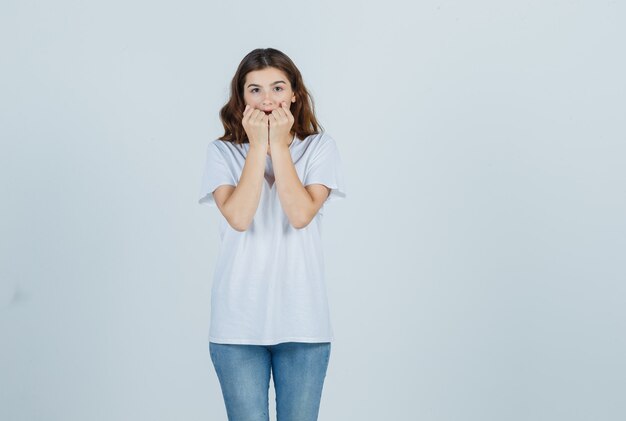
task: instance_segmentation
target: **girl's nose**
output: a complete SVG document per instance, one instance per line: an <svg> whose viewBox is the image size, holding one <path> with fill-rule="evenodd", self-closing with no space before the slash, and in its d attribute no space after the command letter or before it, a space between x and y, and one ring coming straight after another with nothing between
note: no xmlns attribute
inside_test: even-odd
<svg viewBox="0 0 626 421"><path fill-rule="evenodd" d="M264 96L263 101L265 103L269 103L270 105L273 101L273 93L271 92L267 92Z"/></svg>

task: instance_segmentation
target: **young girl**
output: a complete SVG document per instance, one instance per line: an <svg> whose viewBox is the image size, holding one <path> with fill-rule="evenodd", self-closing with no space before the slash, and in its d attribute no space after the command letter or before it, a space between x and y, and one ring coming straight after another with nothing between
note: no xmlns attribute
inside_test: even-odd
<svg viewBox="0 0 626 421"><path fill-rule="evenodd" d="M305 421L317 419L324 380L329 360L333 335L326 292L321 227L324 204L346 196L340 156L334 139L318 127L312 99L304 85L300 72L290 58L276 48L254 49L243 58L231 82L231 97L219 114L226 133L208 145L199 202L219 207L220 215L220 250L212 284L209 341L210 356L220 383L229 420L269 420L268 390L271 371L275 382L277 421Z"/></svg>

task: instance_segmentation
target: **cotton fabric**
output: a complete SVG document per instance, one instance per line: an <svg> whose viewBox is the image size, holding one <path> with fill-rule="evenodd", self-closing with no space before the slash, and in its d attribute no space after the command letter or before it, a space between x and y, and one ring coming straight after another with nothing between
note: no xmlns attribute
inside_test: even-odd
<svg viewBox="0 0 626 421"><path fill-rule="evenodd" d="M271 157L267 155L265 175L259 204L253 220L247 230L240 232L232 228L220 212L220 247L214 272L211 293L211 314L209 341L213 343L271 345L286 342L332 342L334 338L326 289L324 258L322 246L322 222L325 206L330 202L347 197L341 158L336 142L329 134L323 132L301 139L295 136L289 147L291 158L299 178L305 186L312 184L324 184L332 190L315 217L306 227L299 229L292 226L282 208L274 180ZM226 184L236 186L241 175L250 143L238 145L217 139L207 146L205 165L201 181L199 203L216 207L212 192L221 185Z"/></svg>

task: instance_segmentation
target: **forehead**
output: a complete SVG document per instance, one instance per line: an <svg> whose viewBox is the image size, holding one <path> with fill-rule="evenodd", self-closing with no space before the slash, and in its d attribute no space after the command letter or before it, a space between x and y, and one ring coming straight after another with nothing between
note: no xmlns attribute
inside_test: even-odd
<svg viewBox="0 0 626 421"><path fill-rule="evenodd" d="M245 85L246 87L249 83L253 83L261 85L269 85L274 82L280 80L285 81L286 84L290 84L286 74L282 71L273 67L268 67L263 69L259 70L252 71L247 74L245 80Z"/></svg>

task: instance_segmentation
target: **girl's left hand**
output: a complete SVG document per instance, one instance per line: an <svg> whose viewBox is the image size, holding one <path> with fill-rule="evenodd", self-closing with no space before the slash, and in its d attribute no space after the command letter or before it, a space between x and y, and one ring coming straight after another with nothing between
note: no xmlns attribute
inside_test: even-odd
<svg viewBox="0 0 626 421"><path fill-rule="evenodd" d="M288 147L292 139L290 132L294 122L294 118L290 111L289 107L286 102L283 101L280 108L273 110L269 117L269 141L270 147L274 145L279 146L284 145Z"/></svg>

